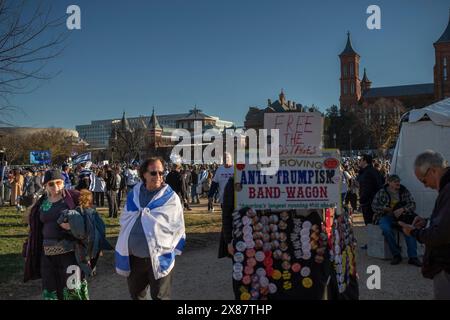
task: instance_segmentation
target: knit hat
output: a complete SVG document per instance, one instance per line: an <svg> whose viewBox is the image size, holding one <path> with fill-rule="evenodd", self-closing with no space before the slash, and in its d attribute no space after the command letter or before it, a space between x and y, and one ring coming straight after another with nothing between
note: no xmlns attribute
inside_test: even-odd
<svg viewBox="0 0 450 320"><path fill-rule="evenodd" d="M61 170L57 169L52 169L45 172L44 180L44 184L45 184L50 181L55 180L64 180L62 175Z"/></svg>

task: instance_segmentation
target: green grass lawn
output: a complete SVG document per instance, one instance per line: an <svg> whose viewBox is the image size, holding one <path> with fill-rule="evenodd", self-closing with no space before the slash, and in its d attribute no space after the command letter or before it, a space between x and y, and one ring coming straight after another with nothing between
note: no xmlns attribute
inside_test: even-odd
<svg viewBox="0 0 450 320"><path fill-rule="evenodd" d="M15 207L0 207L0 283L15 279L20 279L22 276L24 261L21 254L23 244L27 237L28 231L24 213L17 213ZM185 214L186 233L196 233L219 232L221 224L221 215L217 213L208 215L207 211L197 208L190 212ZM114 244L120 229L118 218L107 218L107 208L100 208L99 211L106 225L107 238Z"/></svg>

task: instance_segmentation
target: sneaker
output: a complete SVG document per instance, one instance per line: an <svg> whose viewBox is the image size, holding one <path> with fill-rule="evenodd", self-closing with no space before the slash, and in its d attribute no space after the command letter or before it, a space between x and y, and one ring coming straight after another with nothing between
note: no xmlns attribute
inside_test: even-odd
<svg viewBox="0 0 450 320"><path fill-rule="evenodd" d="M413 265L418 267L422 267L422 264L420 260L416 257L414 258L409 258L408 263L408 264Z"/></svg>
<svg viewBox="0 0 450 320"><path fill-rule="evenodd" d="M393 259L392 259L390 264L393 265L397 265L401 263L402 259L403 258L399 255L395 256L394 255Z"/></svg>

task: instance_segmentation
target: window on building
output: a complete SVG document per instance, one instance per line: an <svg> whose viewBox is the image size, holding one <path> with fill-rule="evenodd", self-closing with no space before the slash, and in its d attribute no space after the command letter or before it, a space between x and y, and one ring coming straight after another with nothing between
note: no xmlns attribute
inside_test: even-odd
<svg viewBox="0 0 450 320"><path fill-rule="evenodd" d="M355 92L355 84L353 83L351 83L351 94L354 94Z"/></svg>
<svg viewBox="0 0 450 320"><path fill-rule="evenodd" d="M348 84L346 83L344 83L343 92L345 96L348 92Z"/></svg>
<svg viewBox="0 0 450 320"><path fill-rule="evenodd" d="M347 66L345 63L343 67L343 72L345 78L348 74Z"/></svg>
<svg viewBox="0 0 450 320"><path fill-rule="evenodd" d="M353 76L354 74L354 66L351 62L349 65L350 72L350 76Z"/></svg>

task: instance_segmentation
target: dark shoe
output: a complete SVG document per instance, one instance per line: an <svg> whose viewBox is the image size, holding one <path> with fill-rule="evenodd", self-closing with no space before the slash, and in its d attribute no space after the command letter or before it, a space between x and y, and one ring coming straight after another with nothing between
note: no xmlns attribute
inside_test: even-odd
<svg viewBox="0 0 450 320"><path fill-rule="evenodd" d="M408 264L413 265L418 267L422 267L422 265L421 261L417 258L411 258L408 260Z"/></svg>
<svg viewBox="0 0 450 320"><path fill-rule="evenodd" d="M402 258L399 254L398 256L394 256L390 264L393 265L397 265L401 263L402 259Z"/></svg>
<svg viewBox="0 0 450 320"><path fill-rule="evenodd" d="M188 211L192 211L193 210L189 207L185 209Z"/></svg>
<svg viewBox="0 0 450 320"><path fill-rule="evenodd" d="M364 245L360 247L362 250L367 250L368 248L367 244Z"/></svg>

